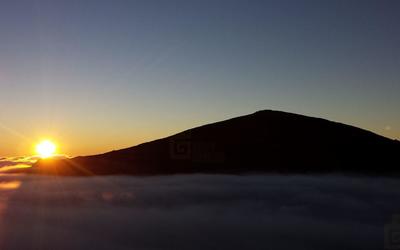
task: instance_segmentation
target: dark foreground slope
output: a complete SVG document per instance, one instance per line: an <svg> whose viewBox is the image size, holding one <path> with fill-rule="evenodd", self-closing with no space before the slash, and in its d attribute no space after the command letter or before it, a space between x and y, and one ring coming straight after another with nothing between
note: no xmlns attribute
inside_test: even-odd
<svg viewBox="0 0 400 250"><path fill-rule="evenodd" d="M253 114L195 128L170 137L142 144L134 147L110 152L105 154L67 159L40 160L30 169L30 173L69 175L105 175L109 174L148 175L203 172L212 173L278 172L283 173L317 173L340 172L359 174L395 174L395 156L400 154L400 143L361 129L346 125L316 118L276 111L261 111Z"/></svg>

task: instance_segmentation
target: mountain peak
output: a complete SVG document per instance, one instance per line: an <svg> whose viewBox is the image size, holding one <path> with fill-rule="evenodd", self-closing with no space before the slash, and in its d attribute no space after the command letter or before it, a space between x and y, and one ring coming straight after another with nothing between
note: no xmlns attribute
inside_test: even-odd
<svg viewBox="0 0 400 250"><path fill-rule="evenodd" d="M368 131L351 126L322 119L279 111L269 110L261 110L252 114L239 117L190 129L172 136L125 149L114 151L99 155L58 160L41 160L30 170L34 173L72 175L128 174L133 175L149 175L204 172L205 173L243 173L250 172L299 173L317 173L346 172L358 174L388 174L396 172L393 168L396 156L400 151L399 143Z"/></svg>

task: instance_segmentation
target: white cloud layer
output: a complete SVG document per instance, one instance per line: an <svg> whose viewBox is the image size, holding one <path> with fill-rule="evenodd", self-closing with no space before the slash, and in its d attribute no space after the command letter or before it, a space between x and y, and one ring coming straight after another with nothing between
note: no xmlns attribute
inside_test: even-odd
<svg viewBox="0 0 400 250"><path fill-rule="evenodd" d="M333 176L268 176L185 175L154 177L61 177L0 175L0 249L200 249L305 249L383 249L384 225L400 208L400 184L397 179Z"/></svg>

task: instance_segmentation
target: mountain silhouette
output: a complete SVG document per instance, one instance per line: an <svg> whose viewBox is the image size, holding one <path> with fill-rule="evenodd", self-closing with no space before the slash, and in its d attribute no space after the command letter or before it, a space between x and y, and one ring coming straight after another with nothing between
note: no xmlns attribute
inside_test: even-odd
<svg viewBox="0 0 400 250"><path fill-rule="evenodd" d="M322 119L277 111L265 110L248 115L194 128L172 136L128 148L97 155L79 157L68 159L46 159L40 160L30 168L29 173L63 175L151 175L189 173L231 173L235 174L257 172L290 174L295 173L330 173L334 172L360 174L383 175L397 174L396 165L397 157L400 152L400 142L383 137L368 131L351 126Z"/></svg>

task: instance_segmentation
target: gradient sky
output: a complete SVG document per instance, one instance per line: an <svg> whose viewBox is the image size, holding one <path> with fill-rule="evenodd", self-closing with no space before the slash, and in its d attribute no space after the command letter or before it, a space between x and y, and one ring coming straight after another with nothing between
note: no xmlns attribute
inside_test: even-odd
<svg viewBox="0 0 400 250"><path fill-rule="evenodd" d="M191 127L265 109L275 109L321 117L358 126L392 138L400 138L400 1L353 1L349 0L337 1L266 1L214 1L198 0L167 1L67 0L63 1L19 0L3 0L0 9L0 156L28 155L32 153L32 145L41 138L51 138L58 142L63 153L70 155L93 154L125 147L172 134Z"/></svg>

